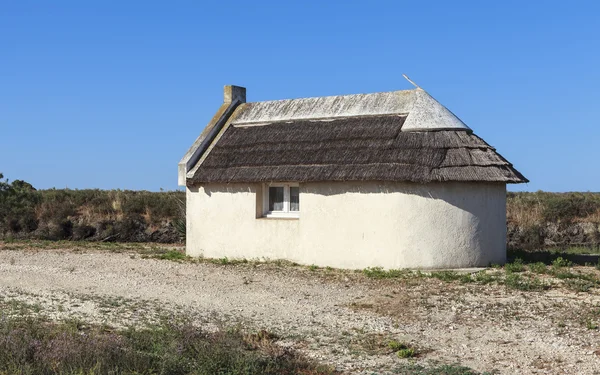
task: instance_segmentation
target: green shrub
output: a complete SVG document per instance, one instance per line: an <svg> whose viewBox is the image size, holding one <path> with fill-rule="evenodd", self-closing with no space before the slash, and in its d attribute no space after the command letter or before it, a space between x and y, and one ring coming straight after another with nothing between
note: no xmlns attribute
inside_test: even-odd
<svg viewBox="0 0 600 375"><path fill-rule="evenodd" d="M572 264L573 263L561 257L557 257L552 263L552 267L555 269L559 269L565 267L570 267Z"/></svg>
<svg viewBox="0 0 600 375"><path fill-rule="evenodd" d="M596 283L590 281L578 279L568 279L565 281L565 285L567 288L577 292L588 292L588 291L596 286Z"/></svg>
<svg viewBox="0 0 600 375"><path fill-rule="evenodd" d="M179 236L181 242L185 242L186 240L187 229L186 228L186 219L184 216L183 218L179 217L173 220L173 225L176 231Z"/></svg>
<svg viewBox="0 0 600 375"><path fill-rule="evenodd" d="M396 354L399 358L411 358L415 356L415 350L412 348L405 348L397 351Z"/></svg>
<svg viewBox="0 0 600 375"><path fill-rule="evenodd" d="M414 357L416 353L415 349L404 343L393 340L389 342L388 343L388 347L393 351L394 351L399 358L410 358Z"/></svg>
<svg viewBox="0 0 600 375"><path fill-rule="evenodd" d="M542 274L546 273L547 269L547 265L542 262L537 262L529 265L529 270L534 273L541 274Z"/></svg>
<svg viewBox="0 0 600 375"><path fill-rule="evenodd" d="M512 262L514 263L506 263L505 268L506 272L516 272L514 273L522 272L526 269L523 263L523 259L517 258Z"/></svg>
<svg viewBox="0 0 600 375"><path fill-rule="evenodd" d="M388 346L391 350L396 351L408 348L408 346L404 343L393 340L392 339L389 343L388 341Z"/></svg>
<svg viewBox="0 0 600 375"><path fill-rule="evenodd" d="M514 273L508 273L504 281L506 288L524 291L540 291L548 288L547 286L541 283L539 279L535 278L530 278L532 279L525 278L518 274Z"/></svg>
<svg viewBox="0 0 600 375"><path fill-rule="evenodd" d="M471 283L475 281L470 273L464 273L462 274L461 274L459 279L461 283Z"/></svg>
<svg viewBox="0 0 600 375"><path fill-rule="evenodd" d="M484 270L481 271L474 274L474 280L478 283L483 284L487 284L493 282L495 279L495 277Z"/></svg>

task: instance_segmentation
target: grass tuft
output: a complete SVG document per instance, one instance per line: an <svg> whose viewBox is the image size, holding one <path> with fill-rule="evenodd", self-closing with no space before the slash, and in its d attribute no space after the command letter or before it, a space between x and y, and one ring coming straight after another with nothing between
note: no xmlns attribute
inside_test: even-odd
<svg viewBox="0 0 600 375"><path fill-rule="evenodd" d="M474 281L481 284L488 284L494 282L496 278L491 274L486 272L487 271L483 270L474 274Z"/></svg>
<svg viewBox="0 0 600 375"><path fill-rule="evenodd" d="M535 263L529 264L529 270L534 273L541 274L545 274L547 271L547 265L542 262L539 262Z"/></svg>
<svg viewBox="0 0 600 375"><path fill-rule="evenodd" d="M388 348L395 352L398 357L401 358L411 358L415 356L416 354L416 350L412 347L405 343L393 340L388 342Z"/></svg>
<svg viewBox="0 0 600 375"><path fill-rule="evenodd" d="M552 262L552 266L555 270L563 268L572 266L572 262L569 261L561 257L558 257Z"/></svg>
<svg viewBox="0 0 600 375"><path fill-rule="evenodd" d="M442 281L447 281L445 282L460 280L462 277L462 275L455 271L434 271L436 272L431 272L431 277L436 278Z"/></svg>
<svg viewBox="0 0 600 375"><path fill-rule="evenodd" d="M397 351L396 354L399 358L411 358L415 356L415 350L412 348L405 348Z"/></svg>
<svg viewBox="0 0 600 375"><path fill-rule="evenodd" d="M576 279L567 279L564 284L567 288L577 292L588 292L593 288L594 288L596 284L592 282L584 280Z"/></svg>
<svg viewBox="0 0 600 375"><path fill-rule="evenodd" d="M152 257L157 259L166 260L170 260L174 261L185 260L189 258L185 253L180 251L175 250L171 250L164 253L160 254L153 255Z"/></svg>
<svg viewBox="0 0 600 375"><path fill-rule="evenodd" d="M385 270L381 267L371 267L363 270L364 275L370 278L380 279L397 278L401 278L407 276L411 271L396 269Z"/></svg>
<svg viewBox="0 0 600 375"><path fill-rule="evenodd" d="M505 271L508 272L513 273L517 273L525 271L525 267L521 258L517 258L512 262L514 263L507 263L505 266Z"/></svg>
<svg viewBox="0 0 600 375"><path fill-rule="evenodd" d="M244 258L232 258L225 257L221 258L212 258L208 259L209 262L214 264L223 265L231 265L246 264L250 262L248 259Z"/></svg>
<svg viewBox="0 0 600 375"><path fill-rule="evenodd" d="M534 277L530 278L522 277L521 275L513 273L507 273L504 283L507 288L512 289L524 291L539 291L544 290L548 288L548 286L542 283L539 279Z"/></svg>
<svg viewBox="0 0 600 375"><path fill-rule="evenodd" d="M408 348L408 346L404 343L393 340L392 340L388 342L388 348L389 348L394 351L398 351L399 350Z"/></svg>

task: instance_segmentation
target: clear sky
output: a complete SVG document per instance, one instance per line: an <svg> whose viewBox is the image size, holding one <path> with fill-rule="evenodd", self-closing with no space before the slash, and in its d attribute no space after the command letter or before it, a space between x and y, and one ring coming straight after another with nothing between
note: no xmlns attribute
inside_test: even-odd
<svg viewBox="0 0 600 375"><path fill-rule="evenodd" d="M600 1L295 1L54 1L0 0L0 172L10 179L24 179L38 188L177 189L177 163L221 104L224 84L245 85L250 101L411 89L401 74L406 73L494 147L532 181L528 184L510 186L510 190L600 191Z"/></svg>

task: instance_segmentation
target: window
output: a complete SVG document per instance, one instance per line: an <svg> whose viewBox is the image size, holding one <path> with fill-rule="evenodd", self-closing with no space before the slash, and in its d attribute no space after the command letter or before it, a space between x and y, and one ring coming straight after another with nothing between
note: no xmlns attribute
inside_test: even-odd
<svg viewBox="0 0 600 375"><path fill-rule="evenodd" d="M290 218L299 217L300 205L299 188L298 184L288 183L273 183L264 186L263 206L264 217L288 217Z"/></svg>

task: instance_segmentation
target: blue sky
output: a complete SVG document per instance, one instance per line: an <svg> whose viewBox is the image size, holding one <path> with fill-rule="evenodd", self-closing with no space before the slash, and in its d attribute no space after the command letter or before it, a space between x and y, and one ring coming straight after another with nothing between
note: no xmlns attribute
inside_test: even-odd
<svg viewBox="0 0 600 375"><path fill-rule="evenodd" d="M401 77L406 73L492 145L532 181L527 185L511 185L510 190L600 191L600 103L600 2L502 1L389 1L215 2L184 1L0 1L0 172L10 179L24 179L39 188L111 188L152 190L177 188L177 163L221 104L223 84L247 86L249 101L397 90L413 87Z"/></svg>

